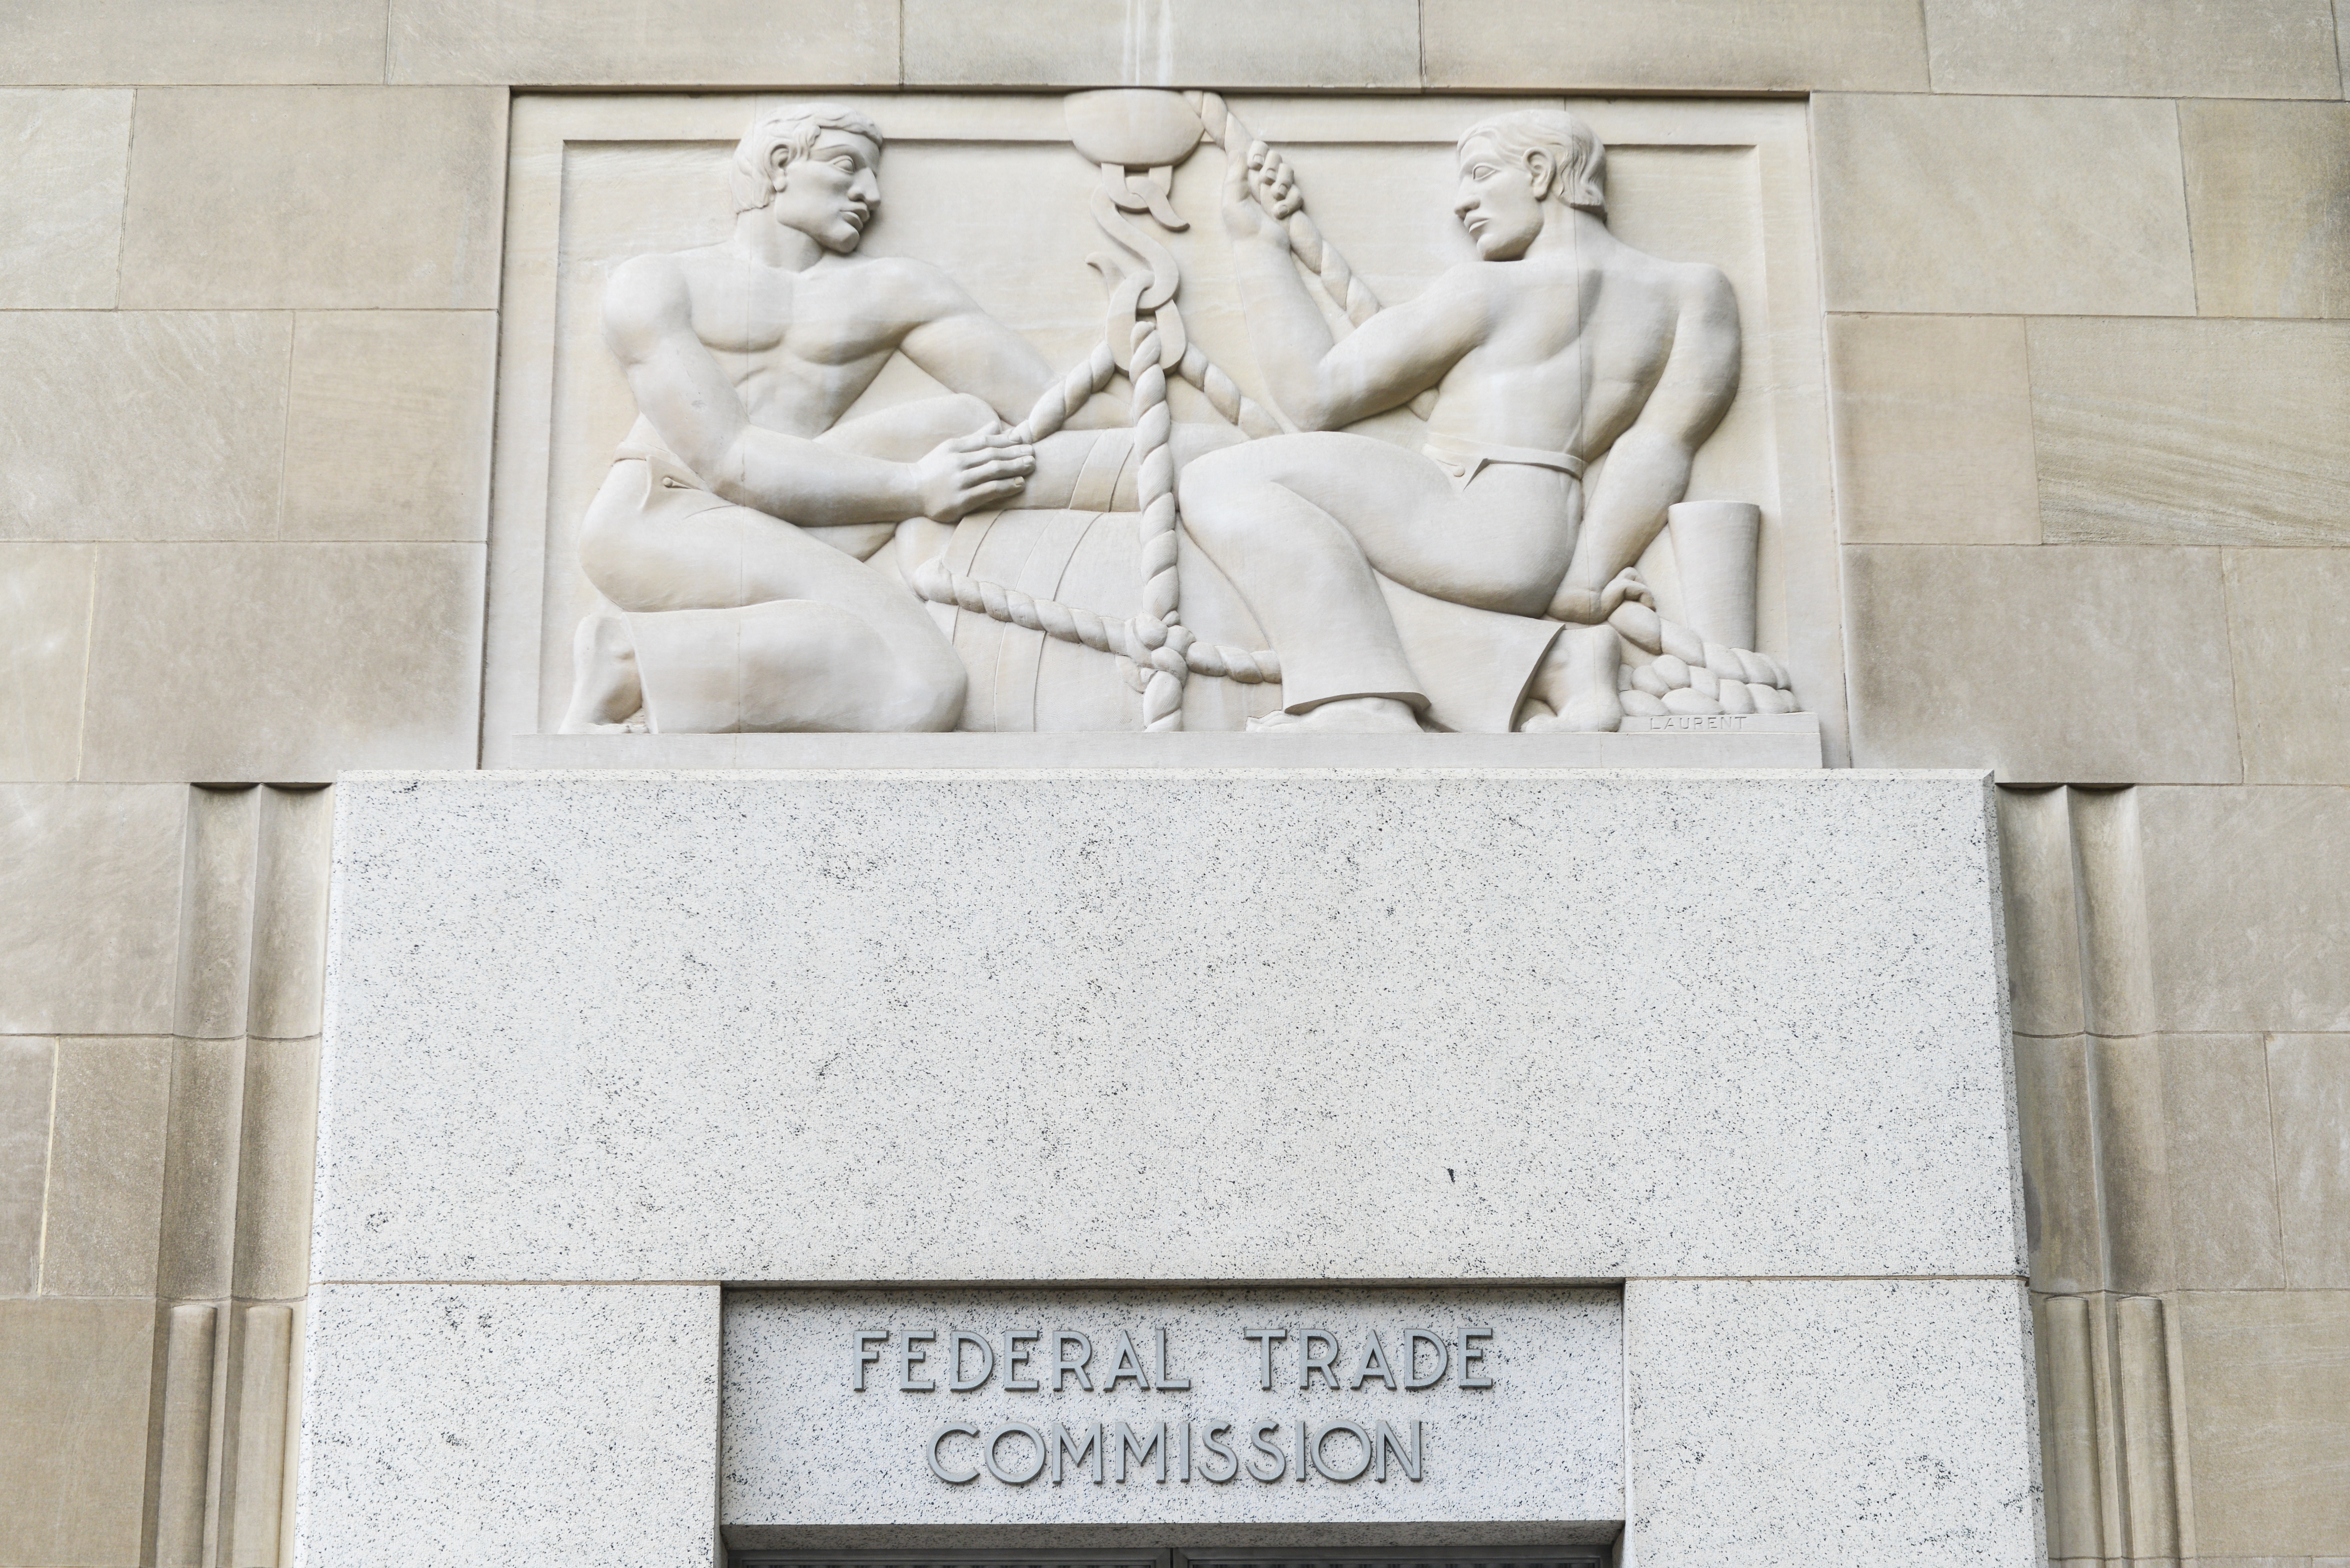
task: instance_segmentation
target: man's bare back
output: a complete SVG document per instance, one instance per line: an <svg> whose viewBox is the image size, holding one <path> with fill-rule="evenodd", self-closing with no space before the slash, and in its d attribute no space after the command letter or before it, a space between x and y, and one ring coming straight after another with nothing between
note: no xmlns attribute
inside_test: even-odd
<svg viewBox="0 0 2350 1568"><path fill-rule="evenodd" d="M1367 438L1327 434L1261 442L1211 458L1184 476L1187 529L1238 585L1282 655L1287 713L1316 726L1405 729L1427 704L1371 571L1440 600L1593 628L1639 585L1627 572L1686 490L1692 459L1735 393L1738 351L1736 301L1717 269L1648 257L1617 240L1597 213L1596 139L1586 171L1575 170L1544 128L1513 132L1513 115L1463 137L1455 212L1482 254L1440 275L1419 298L1376 316L1336 342L1290 262L1279 222L1295 203L1294 185L1276 154L1232 161L1225 198L1253 338L1275 400L1300 428L1327 431L1437 389L1424 454ZM1544 711L1573 713L1575 727L1614 728L1613 646L1568 637L1545 662ZM1586 502L1583 470L1605 453L1605 483ZM1568 201L1577 173L1591 172L1585 203Z"/></svg>

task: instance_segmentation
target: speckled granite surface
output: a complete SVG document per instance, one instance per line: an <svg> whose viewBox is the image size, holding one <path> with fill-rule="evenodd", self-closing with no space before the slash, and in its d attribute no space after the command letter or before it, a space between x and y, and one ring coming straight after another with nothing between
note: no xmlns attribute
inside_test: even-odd
<svg viewBox="0 0 2350 1568"><path fill-rule="evenodd" d="M2022 1249L1985 784L1968 774L1133 772L351 776L340 788L313 1274L321 1279L708 1279L738 1281L1590 1279L1666 1274L2014 1273Z"/></svg>

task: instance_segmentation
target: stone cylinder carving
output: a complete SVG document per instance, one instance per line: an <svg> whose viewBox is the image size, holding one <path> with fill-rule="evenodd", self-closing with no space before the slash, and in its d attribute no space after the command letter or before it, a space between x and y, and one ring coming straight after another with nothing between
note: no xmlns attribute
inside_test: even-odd
<svg viewBox="0 0 2350 1568"><path fill-rule="evenodd" d="M1751 503L1729 501L1682 502L1668 507L1667 515L1682 582L1685 618L1704 640L1735 649L1755 647L1757 557L1761 509Z"/></svg>

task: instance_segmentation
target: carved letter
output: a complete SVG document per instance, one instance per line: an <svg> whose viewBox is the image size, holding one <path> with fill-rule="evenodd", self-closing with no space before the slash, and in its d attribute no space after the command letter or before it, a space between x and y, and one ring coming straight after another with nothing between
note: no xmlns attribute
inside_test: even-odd
<svg viewBox="0 0 2350 1568"><path fill-rule="evenodd" d="M881 1352L873 1346L878 1342L884 1342L890 1336L887 1329L857 1330L858 1364L854 1376L853 1391L865 1392L867 1369L879 1362Z"/></svg>
<svg viewBox="0 0 2350 1568"><path fill-rule="evenodd" d="M1240 1459L1233 1449L1219 1439L1216 1434L1232 1429L1232 1422L1211 1419L1201 1429L1201 1442L1210 1457L1226 1460L1227 1468L1222 1475L1214 1473L1206 1459L1201 1465L1201 1476L1212 1484L1224 1484L1235 1480L1241 1469Z"/></svg>
<svg viewBox="0 0 2350 1568"><path fill-rule="evenodd" d="M1056 1367L1055 1392L1065 1390L1067 1377L1074 1373L1083 1388L1090 1392L1093 1387L1087 1367L1094 1349L1089 1337L1080 1331L1055 1330L1055 1334ZM1080 1347L1080 1354L1075 1361L1068 1359L1067 1351L1072 1343Z"/></svg>
<svg viewBox="0 0 2350 1568"><path fill-rule="evenodd" d="M1189 1378L1177 1378L1171 1376L1169 1367L1169 1329L1160 1325L1157 1330L1158 1360L1157 1365L1157 1387L1163 1391L1177 1391L1189 1390L1191 1386Z"/></svg>
<svg viewBox="0 0 2350 1568"><path fill-rule="evenodd" d="M1274 1461L1274 1468L1270 1474L1263 1473L1253 1460L1248 1465L1248 1471L1253 1479L1263 1484L1277 1481L1287 1472L1287 1457L1278 1447L1266 1441L1267 1436L1280 1432L1281 1423L1276 1420L1264 1420L1255 1424L1252 1430L1251 1446L1259 1454Z"/></svg>
<svg viewBox="0 0 2350 1568"><path fill-rule="evenodd" d="M1141 1365L1139 1354L1128 1332L1122 1329L1118 1333L1118 1345L1112 1369L1106 1377L1103 1388L1105 1392L1114 1391L1120 1379L1133 1379L1143 1391L1150 1389L1150 1383Z"/></svg>
<svg viewBox="0 0 2350 1568"><path fill-rule="evenodd" d="M1416 1482L1422 1480L1422 1421L1413 1420L1411 1444L1407 1452L1400 1435L1388 1421L1381 1420L1378 1425L1378 1443L1376 1480L1383 1483L1387 1478L1387 1459L1391 1449L1407 1478Z"/></svg>
<svg viewBox="0 0 2350 1568"><path fill-rule="evenodd" d="M1459 1386L1465 1388L1483 1388L1494 1386L1492 1379L1476 1375L1471 1367L1482 1359L1486 1353L1482 1347L1472 1348L1472 1341L1493 1337L1492 1329L1470 1327L1461 1330L1458 1341L1460 1366Z"/></svg>
<svg viewBox="0 0 2350 1568"><path fill-rule="evenodd" d="M1336 1391L1342 1386L1334 1364L1342 1352L1335 1335L1326 1329L1308 1328L1301 1334L1301 1361L1299 1385L1300 1389L1310 1388L1313 1376L1317 1370L1324 1376L1326 1386ZM1327 1348L1317 1354L1315 1348L1317 1339Z"/></svg>
<svg viewBox="0 0 2350 1568"><path fill-rule="evenodd" d="M1117 1423L1118 1440L1114 1447L1117 1457L1115 1480L1123 1484L1127 1479L1127 1465L1129 1458L1139 1461L1148 1461L1155 1455L1158 1467L1158 1481L1164 1482L1167 1479L1168 1458L1163 1424L1153 1422L1147 1440L1139 1437L1126 1421ZM1112 1447L1105 1438L1105 1447Z"/></svg>
<svg viewBox="0 0 2350 1568"><path fill-rule="evenodd" d="M1408 1390L1422 1390L1441 1382L1450 1368L1450 1343L1433 1331L1422 1328L1411 1328L1405 1331L1407 1348L1407 1364L1403 1386ZM1422 1344L1431 1347L1435 1353L1437 1369L1424 1380L1419 1376L1419 1352Z"/></svg>
<svg viewBox="0 0 2350 1568"><path fill-rule="evenodd" d="M1005 1390L1010 1391L1037 1391L1042 1385L1035 1378L1023 1378L1018 1375L1034 1355L1033 1343L1043 1336L1041 1331L1008 1332L1005 1336L1004 1359ZM1022 1348L1023 1341L1027 1343L1028 1348Z"/></svg>
<svg viewBox="0 0 2350 1568"><path fill-rule="evenodd" d="M936 1331L910 1331L904 1334L901 1349L901 1374L899 1386L901 1391L927 1392L935 1390L935 1384L927 1379L916 1380L915 1368L927 1360L926 1353L916 1348L917 1345L934 1342L938 1336Z"/></svg>
<svg viewBox="0 0 2350 1568"><path fill-rule="evenodd" d="M1359 1369L1351 1381L1351 1388L1358 1390L1367 1379L1377 1376L1391 1390L1397 1388L1397 1379L1388 1364L1382 1342L1378 1331L1374 1330L1371 1334L1370 1346Z"/></svg>
<svg viewBox="0 0 2350 1568"><path fill-rule="evenodd" d="M1068 1426L1056 1423L1056 1437L1052 1461L1052 1479L1054 1485L1061 1484L1064 1476L1063 1462L1065 1459L1073 1459L1082 1466L1091 1457L1091 1480L1096 1485L1103 1481L1103 1464L1100 1424L1097 1423L1081 1428L1086 1437L1083 1444L1076 1443Z"/></svg>
<svg viewBox="0 0 2350 1568"><path fill-rule="evenodd" d="M980 1435L978 1428L957 1424L940 1427L926 1448L929 1466L934 1475L950 1484L960 1485L975 1480L980 1471L975 1468L964 1473L951 1473L943 1467L940 1449L944 1439L950 1436L960 1435L976 1438Z"/></svg>
<svg viewBox="0 0 2350 1568"><path fill-rule="evenodd" d="M1273 1342L1286 1339L1286 1334L1284 1329L1245 1329L1242 1331L1243 1336L1259 1342L1262 1355L1262 1372L1261 1387L1270 1389L1273 1386L1273 1374L1271 1350Z"/></svg>
<svg viewBox="0 0 2350 1568"><path fill-rule="evenodd" d="M993 1375L995 1364L993 1346L984 1336L965 1331L952 1331L951 1339L950 1389L955 1392L970 1392L983 1386ZM966 1377L964 1372L964 1353L966 1346L975 1347L982 1357L980 1370L975 1377Z"/></svg>

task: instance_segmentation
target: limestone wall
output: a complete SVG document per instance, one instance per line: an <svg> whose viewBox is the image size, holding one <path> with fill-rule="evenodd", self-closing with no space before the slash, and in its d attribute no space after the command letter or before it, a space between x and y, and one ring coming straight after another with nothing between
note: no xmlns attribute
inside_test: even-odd
<svg viewBox="0 0 2350 1568"><path fill-rule="evenodd" d="M2350 1547L2350 130L2339 16L2325 0L25 0L0 18L0 1568L277 1563L287 1304L300 1294L322 909L323 785L344 767L469 767L477 756L490 432L507 108L515 88L1091 86L1812 94L1854 748L1864 766L1996 766L2005 794L2016 1028L2031 1162L2054 1554L2317 1563Z"/></svg>

